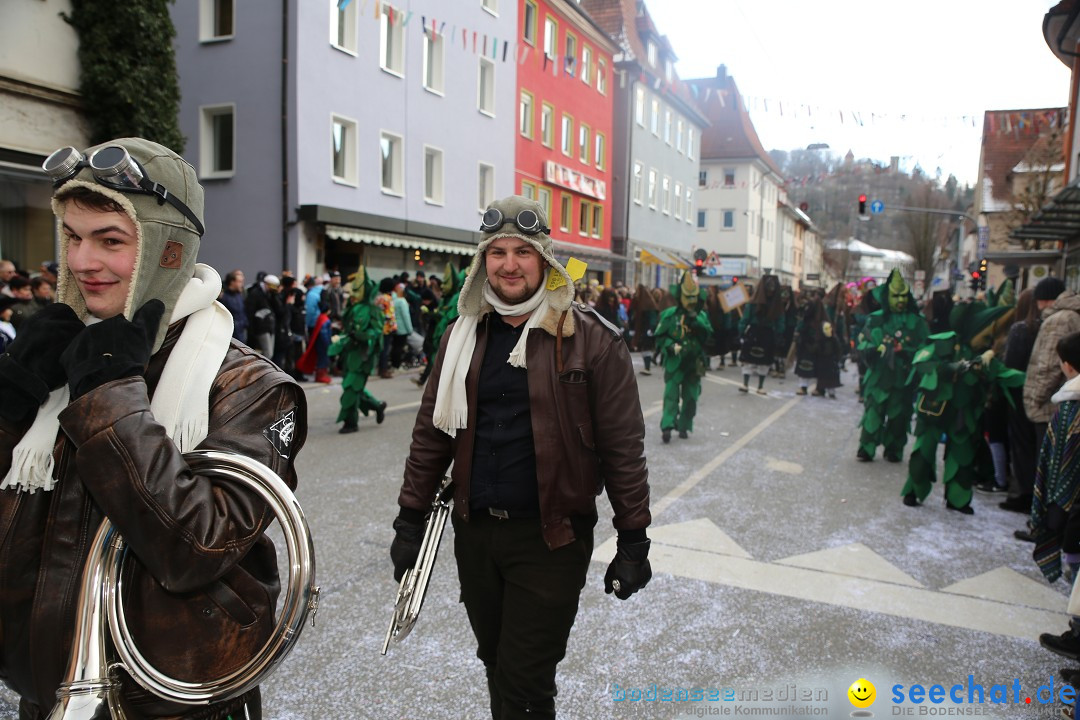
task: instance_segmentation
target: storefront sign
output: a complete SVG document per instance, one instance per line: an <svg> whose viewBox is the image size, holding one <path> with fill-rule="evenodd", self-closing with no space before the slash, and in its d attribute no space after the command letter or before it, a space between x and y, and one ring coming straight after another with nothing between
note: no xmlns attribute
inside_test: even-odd
<svg viewBox="0 0 1080 720"><path fill-rule="evenodd" d="M606 200L606 182L589 176L551 161L545 161L544 168L544 178L546 182L552 183L599 200Z"/></svg>

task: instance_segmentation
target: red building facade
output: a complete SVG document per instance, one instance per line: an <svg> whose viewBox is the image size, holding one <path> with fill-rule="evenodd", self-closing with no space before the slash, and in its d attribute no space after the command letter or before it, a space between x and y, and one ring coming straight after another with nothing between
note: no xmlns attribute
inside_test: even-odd
<svg viewBox="0 0 1080 720"><path fill-rule="evenodd" d="M611 40L573 0L518 0L520 44L517 83L519 103L515 164L515 192L539 200L546 208L557 255L576 257L588 263L591 277L611 270L611 175L613 111L613 54L617 48Z"/></svg>

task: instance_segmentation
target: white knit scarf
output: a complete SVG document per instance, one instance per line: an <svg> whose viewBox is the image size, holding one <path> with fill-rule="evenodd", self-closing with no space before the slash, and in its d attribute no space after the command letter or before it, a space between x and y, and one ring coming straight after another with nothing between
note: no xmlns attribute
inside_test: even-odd
<svg viewBox="0 0 1080 720"><path fill-rule="evenodd" d="M433 416L434 425L452 437L456 437L457 430L467 427L468 409L465 382L475 348L477 326L479 321L479 315L460 316L453 327L445 350ZM514 317L532 313L526 322L522 333L506 362L515 367L526 368L526 344L529 332L538 325L549 309L547 287L542 287L526 301L513 305L502 302L486 280L483 289L483 297L500 315Z"/></svg>
<svg viewBox="0 0 1080 720"><path fill-rule="evenodd" d="M182 293L169 320L170 325L186 317L188 321L164 368L151 402L151 412L182 452L193 449L207 436L209 424L209 391L229 348L233 325L230 312L216 301L221 289L221 277L209 266L197 263L194 275ZM69 403L69 388L65 385L52 392L38 412L33 424L14 449L11 468L0 484L0 489L15 489L32 493L39 489L49 492L53 487L53 451L59 427L58 415Z"/></svg>

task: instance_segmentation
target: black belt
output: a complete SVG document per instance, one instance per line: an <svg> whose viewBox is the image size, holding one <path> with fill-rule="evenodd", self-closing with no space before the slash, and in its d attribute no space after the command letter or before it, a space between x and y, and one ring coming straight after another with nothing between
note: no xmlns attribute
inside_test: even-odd
<svg viewBox="0 0 1080 720"><path fill-rule="evenodd" d="M485 512L492 517L502 520L514 519L539 518L539 510L508 510L497 508L488 507L480 510L481 513Z"/></svg>

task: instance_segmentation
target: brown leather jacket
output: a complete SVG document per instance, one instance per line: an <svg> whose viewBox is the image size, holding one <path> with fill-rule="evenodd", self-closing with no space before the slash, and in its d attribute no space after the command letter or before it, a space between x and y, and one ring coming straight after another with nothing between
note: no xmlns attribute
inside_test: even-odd
<svg viewBox="0 0 1080 720"><path fill-rule="evenodd" d="M22 699L23 717L48 714L66 669L72 644L80 578L93 534L107 513L137 558L125 565L125 604L131 629L143 654L162 671L181 679L204 681L221 677L242 664L271 634L279 582L274 547L262 533L274 516L256 494L210 477L192 475L176 447L150 413L149 400L184 322L172 325L161 349L152 358L145 376L123 379L100 386L71 403L60 415L61 429L54 448L56 484L51 492L0 491L0 676ZM306 439L307 413L304 392L291 378L248 348L233 341L211 389L209 434L198 448L236 452L264 462L295 488L294 458ZM167 705L125 677L124 693L136 711L147 716L224 717L238 701L205 707ZM14 447L29 425L16 427L0 419L0 478L9 470ZM271 426L292 423L291 438Z"/></svg>
<svg viewBox="0 0 1080 720"><path fill-rule="evenodd" d="M543 539L552 550L575 540L570 517L595 514L595 499L605 487L614 512L613 525L618 530L645 529L650 523L648 474L644 452L644 423L630 354L617 329L602 319L587 305L574 303L560 327L546 320L527 339L528 386L537 469ZM475 402L479 372L486 346L487 319L478 324L476 345L466 383L469 410L467 426L454 439L433 425L432 418L445 349L453 327L446 332L417 417L398 505L423 511L429 509L440 480L453 460L454 512L461 519L468 522L471 468L477 412Z"/></svg>

